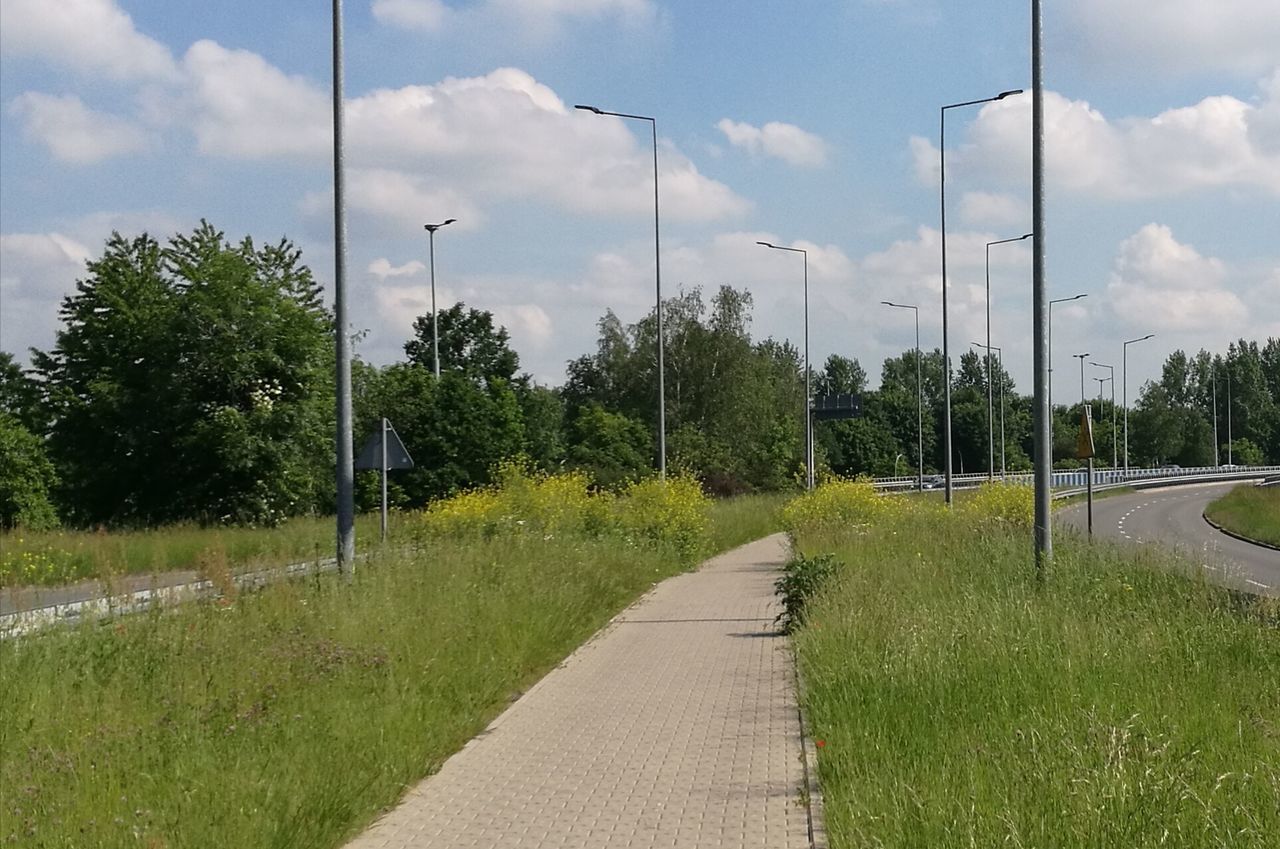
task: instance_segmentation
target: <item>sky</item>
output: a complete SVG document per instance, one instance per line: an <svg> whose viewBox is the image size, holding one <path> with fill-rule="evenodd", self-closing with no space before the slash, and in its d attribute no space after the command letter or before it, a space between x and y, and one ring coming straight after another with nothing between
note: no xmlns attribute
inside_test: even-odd
<svg viewBox="0 0 1280 849"><path fill-rule="evenodd" d="M459 219L436 234L437 303L489 309L509 331L523 368L544 384L562 384L567 361L596 349L596 323L607 309L634 322L655 300L651 125L574 110L578 102L657 119L663 294L733 285L754 296L753 336L803 341L803 257L756 246L761 240L808 250L810 358L817 366L832 352L859 359L877 385L882 361L914 346L912 315L879 302L918 304L922 347L941 346L939 109L1030 85L1029 3L927 0L800 0L796 3L615 0L347 0L344 13L349 310L361 357L380 364L400 360L414 317L431 312L425 223ZM169 237L207 219L232 239L293 240L330 294L334 275L330 4L291 1L176 4L168 0L6 0L0 8L0 348L17 354L54 344L59 304L113 231ZM1050 297L1089 296L1053 308L1054 399L1079 397L1078 352L1121 369L1122 341L1155 332L1155 339L1128 347L1131 398L1173 349L1223 351L1232 340L1280 337L1280 0L1166 0L1160 3L1045 0L1046 270ZM953 360L986 335L986 278L990 256L991 338L1022 391L1031 391L1031 242L986 245L1030 231L1030 94L946 111L946 183L950 337Z"/></svg>

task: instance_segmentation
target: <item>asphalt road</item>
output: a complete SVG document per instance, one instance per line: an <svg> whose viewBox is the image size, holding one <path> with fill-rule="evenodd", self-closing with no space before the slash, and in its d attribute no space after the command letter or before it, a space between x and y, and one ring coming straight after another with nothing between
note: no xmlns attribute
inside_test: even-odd
<svg viewBox="0 0 1280 849"><path fill-rule="evenodd" d="M1138 545L1159 545L1173 548L1193 557L1215 582L1257 594L1280 596L1280 551L1244 542L1216 530L1203 519L1203 512L1207 504L1242 483L1238 482L1165 487L1105 498L1094 498L1094 532L1096 536L1128 541ZM1056 520L1084 532L1087 526L1086 505L1080 503L1058 511Z"/></svg>

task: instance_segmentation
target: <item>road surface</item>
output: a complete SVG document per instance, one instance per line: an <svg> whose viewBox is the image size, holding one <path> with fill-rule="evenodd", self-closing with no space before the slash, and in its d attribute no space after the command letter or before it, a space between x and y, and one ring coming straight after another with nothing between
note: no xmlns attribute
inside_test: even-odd
<svg viewBox="0 0 1280 849"><path fill-rule="evenodd" d="M1216 582L1257 594L1280 596L1280 551L1247 543L1216 530L1203 519L1203 512L1207 504L1242 484L1238 482L1163 487L1104 498L1094 498L1094 534L1101 537L1128 541L1140 545L1166 545L1193 556ZM1082 502L1058 511L1057 520L1083 532L1087 524L1086 505Z"/></svg>

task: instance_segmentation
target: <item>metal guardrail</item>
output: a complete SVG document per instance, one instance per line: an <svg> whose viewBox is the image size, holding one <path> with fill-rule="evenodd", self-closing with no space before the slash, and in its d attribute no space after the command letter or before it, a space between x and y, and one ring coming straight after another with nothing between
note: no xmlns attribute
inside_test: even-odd
<svg viewBox="0 0 1280 849"><path fill-rule="evenodd" d="M1280 474L1280 466L1212 466L1189 468L1170 467L1149 469L1094 469L1094 490L1157 481L1164 481L1181 483L1244 479ZM1083 488L1087 486L1088 473L1086 469L1055 470L1051 477L1051 488ZM892 491L912 489L917 485L918 476L878 478L872 481L877 488ZM952 475L953 488L966 488L980 485L988 480L987 473ZM1034 485L1034 475L1029 472L1004 475L1003 481L1023 485ZM926 475L926 482L932 477L940 477Z"/></svg>

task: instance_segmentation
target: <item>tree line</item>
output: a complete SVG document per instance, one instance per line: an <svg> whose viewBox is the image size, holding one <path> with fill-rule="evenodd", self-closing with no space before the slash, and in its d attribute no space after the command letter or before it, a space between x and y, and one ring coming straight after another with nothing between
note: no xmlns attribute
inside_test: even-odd
<svg viewBox="0 0 1280 849"><path fill-rule="evenodd" d="M32 351L30 370L0 351L0 525L39 527L58 523L145 526L177 521L271 524L293 515L330 512L334 499L334 322L311 272L289 240L260 246L248 238L233 243L207 222L162 244L147 233L130 239L115 233L60 307L61 327L49 351ZM438 313L440 378L434 377L432 317L418 317L401 361L380 367L357 359L352 368L357 443L389 417L417 464L391 477L391 498L403 508L486 483L498 461L522 454L539 469L585 469L600 487L612 487L652 473L657 453L656 318L652 313L629 325L609 311L599 320L596 350L569 361L563 386L543 387L523 372L507 333L487 312L457 304ZM695 474L715 495L794 488L803 480L804 367L794 344L750 334L752 299L747 291L724 286L708 296L695 287L664 301L667 450L669 467ZM1280 463L1280 339L1264 345L1240 339L1223 355L1173 353L1130 411L1130 464L1206 465L1214 460L1213 411L1219 412L1219 450L1225 463L1229 402L1235 463ZM883 362L877 391L857 359L832 354L810 377L816 394L860 394L863 414L857 419L815 423L815 463L838 474L913 475L922 449L926 474L941 468L944 374L941 350L920 353L924 435L917 440L917 356L914 348ZM953 465L957 472L988 470L987 359L971 350L960 356L952 378ZM1033 399L1020 393L998 359L992 359L997 471L1001 468L1000 417L1003 408L1005 469L1030 469ZM1055 461L1072 466L1080 404L1055 406ZM1095 437L1103 466L1111 458L1110 402L1095 408ZM376 476L362 472L357 479L358 506L371 509L377 497Z"/></svg>

